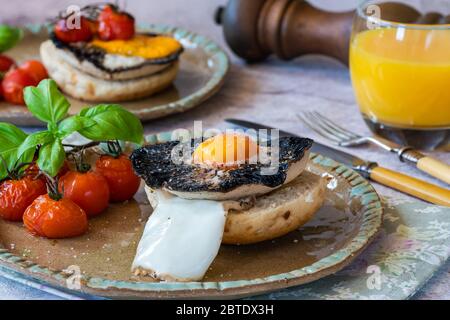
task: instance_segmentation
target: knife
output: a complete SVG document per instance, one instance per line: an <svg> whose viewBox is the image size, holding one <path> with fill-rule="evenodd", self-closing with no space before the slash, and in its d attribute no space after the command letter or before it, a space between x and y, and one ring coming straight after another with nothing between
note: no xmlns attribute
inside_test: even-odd
<svg viewBox="0 0 450 320"><path fill-rule="evenodd" d="M450 207L450 190L438 186L424 181L380 166L375 162L367 161L343 151L335 149L319 143L315 142L312 147L311 151L328 157L351 168L359 173L364 177L388 187L431 203ZM260 129L270 130L270 127L244 120L230 119L226 119L225 121L239 127L249 129L262 130ZM299 136L285 131L279 130L279 137L297 137Z"/></svg>

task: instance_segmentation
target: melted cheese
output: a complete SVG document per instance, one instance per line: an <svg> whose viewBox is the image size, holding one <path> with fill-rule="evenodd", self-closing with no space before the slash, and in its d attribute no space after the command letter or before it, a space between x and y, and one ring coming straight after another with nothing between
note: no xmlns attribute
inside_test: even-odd
<svg viewBox="0 0 450 320"><path fill-rule="evenodd" d="M174 38L163 36L154 36L136 35L132 40L123 40L103 41L96 39L91 42L91 45L104 49L108 53L126 56L135 56L147 59L158 59L167 57L181 50L181 44Z"/></svg>
<svg viewBox="0 0 450 320"><path fill-rule="evenodd" d="M222 240L227 213L220 202L204 200L187 200L171 195L164 191L157 191L157 205L147 223L142 237L138 246L132 269L143 270L162 280L177 281L197 281L202 279L218 253Z"/></svg>

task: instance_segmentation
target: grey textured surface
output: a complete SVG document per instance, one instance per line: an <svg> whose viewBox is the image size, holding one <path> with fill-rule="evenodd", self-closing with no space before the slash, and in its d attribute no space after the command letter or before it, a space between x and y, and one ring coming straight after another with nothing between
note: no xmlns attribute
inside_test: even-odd
<svg viewBox="0 0 450 320"><path fill-rule="evenodd" d="M192 128L194 120L201 120L205 128L211 127L226 128L223 119L230 117L246 119L260 122L309 137L318 138L311 132L300 125L295 113L306 110L314 110L322 112L334 120L357 132L368 133L355 103L348 71L344 66L326 58L309 56L288 63L272 60L260 65L247 65L230 53L232 64L231 71L224 87L215 97L190 112L151 122L146 124L147 134L179 128ZM190 0L187 8L184 0L148 1L129 0L126 7L137 16L138 22L171 24L176 25L207 36L225 47L220 27L214 25L212 18L217 5L227 2L223 0ZM91 1L49 0L33 1L17 0L12 4L6 0L1 0L0 22L19 23L42 22L65 5L86 3ZM384 166L439 184L439 182L401 163L392 155L385 153L374 147L364 147L352 150L355 154L378 162ZM449 263L414 297L418 299L450 299L450 263ZM51 297L0 278L0 298L30 299ZM331 9L347 9L353 6L357 1L316 0L312 2ZM380 194L385 195L398 196L397 192L375 185ZM450 163L450 153L436 152L432 155ZM405 1L413 4L421 1Z"/></svg>

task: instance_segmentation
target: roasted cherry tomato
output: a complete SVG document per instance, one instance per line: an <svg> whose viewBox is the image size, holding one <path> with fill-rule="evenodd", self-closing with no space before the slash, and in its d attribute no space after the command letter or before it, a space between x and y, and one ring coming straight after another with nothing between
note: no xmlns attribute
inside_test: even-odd
<svg viewBox="0 0 450 320"><path fill-rule="evenodd" d="M47 192L45 184L42 180L33 178L28 176L26 176L19 180L9 180L3 181L0 185L0 217L10 221L20 221L27 207L38 197L46 193Z"/></svg>
<svg viewBox="0 0 450 320"><path fill-rule="evenodd" d="M85 173L74 171L69 171L59 180L59 190L65 197L73 201L85 211L88 216L94 216L99 214L105 210L108 206L110 195L108 184L105 178L98 173L90 171Z"/></svg>
<svg viewBox="0 0 450 320"><path fill-rule="evenodd" d="M23 216L23 221L27 229L34 235L45 237L53 239L66 238L78 236L83 234L87 231L88 225L87 216L83 209L82 209L72 201L70 199L64 198L57 200L52 199L49 195L42 195L33 201L33 202L26 210Z"/></svg>
<svg viewBox="0 0 450 320"><path fill-rule="evenodd" d="M113 202L121 202L129 200L133 197L138 190L140 185L140 178L135 174L130 159L125 155L121 155L117 158L107 155L102 155L96 162L96 171L106 178L110 191L110 200Z"/></svg>
<svg viewBox="0 0 450 320"><path fill-rule="evenodd" d="M23 70L19 69L11 69L4 77L2 83L3 95L5 100L11 103L16 104L24 105L23 89L28 86L35 86L36 83L33 77Z"/></svg>
<svg viewBox="0 0 450 320"><path fill-rule="evenodd" d="M128 40L134 37L135 33L135 21L133 17L127 13L119 11L116 7L110 5L106 5L98 17L99 24L98 31L98 35L100 39L104 41L119 40Z"/></svg>
<svg viewBox="0 0 450 320"><path fill-rule="evenodd" d="M91 32L93 35L97 35L98 33L99 25L99 21L95 20L86 19L86 20L88 23L90 27Z"/></svg>
<svg viewBox="0 0 450 320"><path fill-rule="evenodd" d="M26 62L19 66L19 70L20 69L27 73L28 75L34 79L36 85L40 83L43 80L48 78L49 77L47 71L45 67L40 61L34 60L30 60Z"/></svg>
<svg viewBox="0 0 450 320"><path fill-rule="evenodd" d="M0 73L3 73L9 71L15 64L14 60L7 56L3 55L0 54Z"/></svg>
<svg viewBox="0 0 450 320"><path fill-rule="evenodd" d="M57 38L61 41L65 43L83 42L87 42L91 40L93 36L92 28L92 24L86 17L80 17L80 28L70 28L67 26L66 19L62 19L57 22L54 27L54 32Z"/></svg>

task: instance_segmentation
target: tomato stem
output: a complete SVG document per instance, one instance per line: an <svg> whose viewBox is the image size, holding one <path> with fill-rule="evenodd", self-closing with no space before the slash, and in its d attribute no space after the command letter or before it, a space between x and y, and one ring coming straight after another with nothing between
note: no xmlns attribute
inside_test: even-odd
<svg viewBox="0 0 450 320"><path fill-rule="evenodd" d="M64 147L66 147L73 148L66 153L76 153L88 148L94 147L99 145L102 142L94 141L83 145L77 145L67 144L63 144Z"/></svg>
<svg viewBox="0 0 450 320"><path fill-rule="evenodd" d="M42 171L41 171L44 176L45 176L47 183L46 182L48 196L52 199L56 201L62 200L63 196L63 192L65 191L59 192L58 187L58 177L54 178Z"/></svg>
<svg viewBox="0 0 450 320"><path fill-rule="evenodd" d="M2 155L0 155L0 162L4 168L7 173L7 175L5 179L2 180L8 179L15 180L20 180L23 176L25 171L21 172L22 168L33 164L33 162L18 163L17 159L12 170L9 169L7 164L6 161Z"/></svg>
<svg viewBox="0 0 450 320"><path fill-rule="evenodd" d="M118 158L123 152L122 148L119 141L117 140L113 141L108 141L107 143L108 151L114 158Z"/></svg>
<svg viewBox="0 0 450 320"><path fill-rule="evenodd" d="M85 173L87 172L91 169L91 165L85 162L84 152L85 150L83 149L77 153L73 154L71 154L75 164L77 172Z"/></svg>

